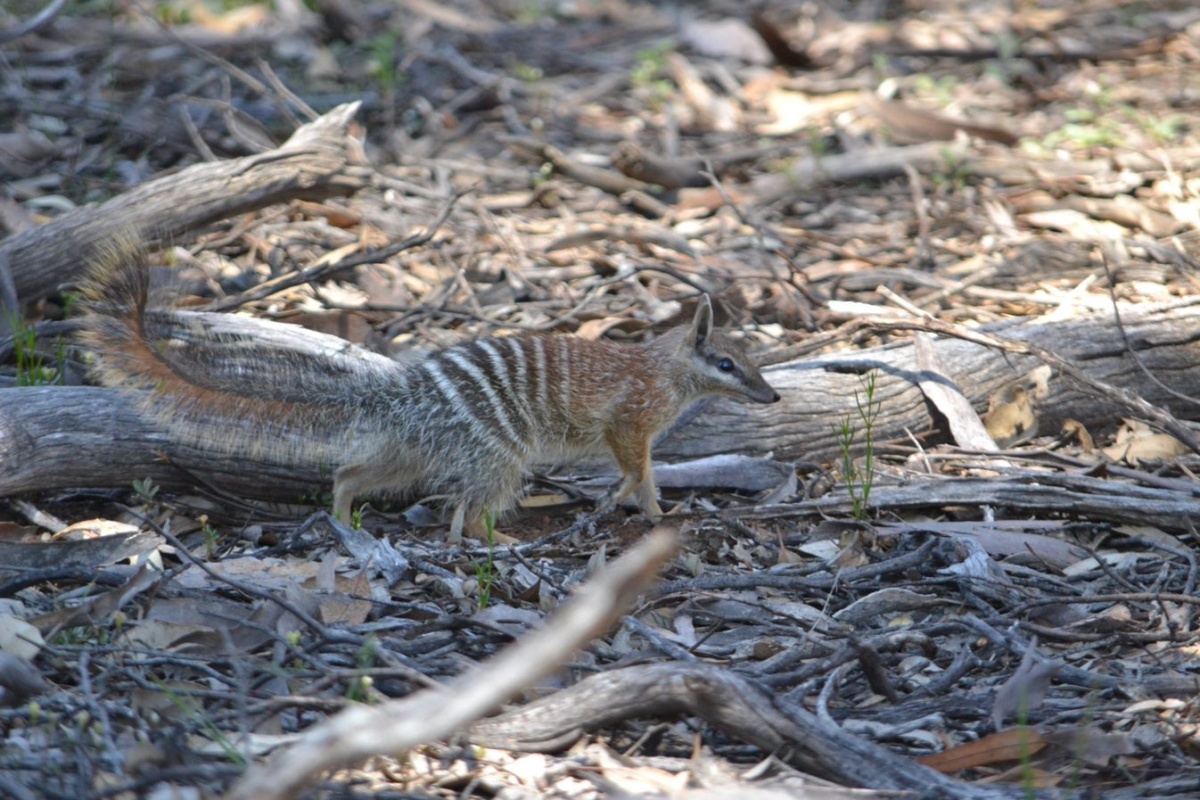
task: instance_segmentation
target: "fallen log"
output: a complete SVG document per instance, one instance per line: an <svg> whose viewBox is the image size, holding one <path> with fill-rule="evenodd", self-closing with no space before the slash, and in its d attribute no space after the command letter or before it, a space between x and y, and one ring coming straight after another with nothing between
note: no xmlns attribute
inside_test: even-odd
<svg viewBox="0 0 1200 800"><path fill-rule="evenodd" d="M328 472L175 444L155 421L140 412L135 394L93 387L35 387L0 390L0 496L76 487L125 487L144 477L173 489L203 484L238 496L289 502L330 484ZM923 378L911 342L900 341L881 347L777 364L765 372L784 399L771 407L757 408L721 401L694 410L655 449L656 458L668 461L726 453L761 455L769 453L782 460L830 460L840 454L835 428L846 415L857 418L855 392L862 392L862 374L874 370L880 411L873 430L878 443L934 431L940 424L917 383ZM1049 323L1028 320L993 328L991 334L1015 341L1031 341L1082 368L1090 378L1129 391L1183 419L1197 419L1200 410L1145 377L1125 351L1109 314L1093 314L1079 319ZM1200 396L1200 298L1173 304L1125 308L1121 317L1142 363L1183 396ZM989 395L1038 364L1033 356L1009 355L969 341L937 337L931 343L946 373L932 377L960 390L978 411L984 409ZM1131 411L1109 396L1056 377L1040 407L1042 432L1053 432L1070 417L1093 429L1110 428ZM265 348L302 349L319 357L336 353L339 359L358 357L366 363L382 356L356 351L341 340L302 329L227 315L205 314L206 322L250 336Z"/></svg>

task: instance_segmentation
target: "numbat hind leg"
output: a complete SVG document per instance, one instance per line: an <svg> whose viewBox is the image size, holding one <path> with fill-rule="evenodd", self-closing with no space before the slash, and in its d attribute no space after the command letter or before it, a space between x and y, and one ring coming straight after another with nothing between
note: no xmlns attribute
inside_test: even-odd
<svg viewBox="0 0 1200 800"><path fill-rule="evenodd" d="M448 503L453 505L449 539L454 542L461 541L464 534L472 539L487 540L488 528L483 515L486 509L494 524L510 509L521 492L524 481L520 462L510 454L503 454L487 463L491 465L486 471L464 475L460 482L460 490L449 495Z"/></svg>
<svg viewBox="0 0 1200 800"><path fill-rule="evenodd" d="M392 462L372 459L344 465L336 470L334 476L334 495L333 512L335 517L348 524L353 520L353 506L355 499L377 492L397 493L408 487L416 479L416 470L402 462Z"/></svg>
<svg viewBox="0 0 1200 800"><path fill-rule="evenodd" d="M470 538L486 542L488 533L482 510L474 508L465 503L460 503L455 506L452 516L450 528L447 537L448 543L455 544L461 543L465 535Z"/></svg>

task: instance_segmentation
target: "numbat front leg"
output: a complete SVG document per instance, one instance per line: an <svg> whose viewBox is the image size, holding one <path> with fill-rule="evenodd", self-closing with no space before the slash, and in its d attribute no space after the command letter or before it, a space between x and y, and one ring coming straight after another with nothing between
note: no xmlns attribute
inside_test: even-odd
<svg viewBox="0 0 1200 800"><path fill-rule="evenodd" d="M649 436L644 432L634 429L620 432L612 431L605 437L624 478L612 498L612 505L618 505L635 493L639 509L649 520L656 522L661 519L664 513L658 501L656 485L654 481Z"/></svg>

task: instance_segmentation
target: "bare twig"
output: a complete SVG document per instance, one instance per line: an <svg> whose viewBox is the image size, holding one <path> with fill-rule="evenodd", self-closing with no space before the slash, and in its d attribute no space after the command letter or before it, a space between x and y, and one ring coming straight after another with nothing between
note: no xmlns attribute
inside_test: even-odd
<svg viewBox="0 0 1200 800"><path fill-rule="evenodd" d="M61 12L65 7L68 0L53 0L48 6L27 21L5 31L0 31L0 43L14 40L23 36L37 31L49 25Z"/></svg>
<svg viewBox="0 0 1200 800"><path fill-rule="evenodd" d="M1132 346L1122 320L1115 292L1116 280L1107 251L1102 249L1101 256L1108 282L1108 289L1114 320L1121 338L1125 350L1139 370L1147 379L1164 390L1173 397L1193 405L1200 405L1200 399L1181 393L1164 383L1146 367L1139 354ZM1195 448L1190 442L1189 447ZM1186 438L1181 440L1187 442Z"/></svg>
<svg viewBox="0 0 1200 800"><path fill-rule="evenodd" d="M208 311L226 311L251 302L255 302L285 289L325 279L331 275L360 265L380 263L402 252L430 242L448 218L456 202L470 190L464 190L456 193L445 201L434 220L421 232L382 248L358 255L334 261L320 260L313 266L266 281L247 291L215 301L203 308Z"/></svg>

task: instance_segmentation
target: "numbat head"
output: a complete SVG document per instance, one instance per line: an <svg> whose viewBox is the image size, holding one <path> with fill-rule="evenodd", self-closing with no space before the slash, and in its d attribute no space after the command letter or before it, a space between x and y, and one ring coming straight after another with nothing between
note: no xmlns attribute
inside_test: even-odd
<svg viewBox="0 0 1200 800"><path fill-rule="evenodd" d="M476 531L484 508L496 514L510 507L521 491L525 472L532 466L610 452L624 476L611 498L617 503L635 494L641 511L655 520L661 515L651 468L651 443L695 400L720 394L757 403L774 403L780 398L734 341L713 328L712 307L703 296L692 322L639 346L546 335L486 339L449 348L419 361L402 364L358 354L354 348L281 353L279 344L256 347L253 339L217 333L212 315L146 308L147 269L142 258L113 256L94 269L86 291L89 302L83 341L101 355L98 377L109 385L147 389L145 404L180 442L315 466L334 466L334 512L349 521L354 499L375 493L400 494L417 489L447 495L454 510L451 533L456 538L468 522ZM274 323L259 321L249 329L273 333Z"/></svg>

